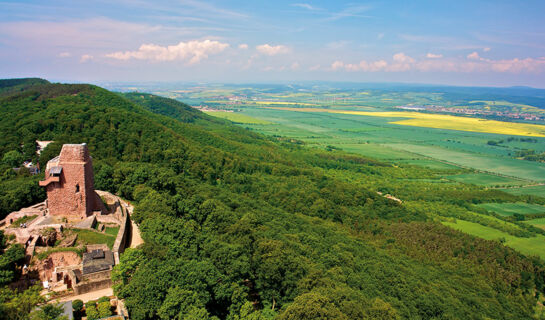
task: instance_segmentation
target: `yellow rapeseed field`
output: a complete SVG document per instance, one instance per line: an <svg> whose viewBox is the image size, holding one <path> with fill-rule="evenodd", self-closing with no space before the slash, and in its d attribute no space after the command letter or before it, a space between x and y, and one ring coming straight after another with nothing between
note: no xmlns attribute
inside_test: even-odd
<svg viewBox="0 0 545 320"><path fill-rule="evenodd" d="M493 133L497 134L527 136L540 137L545 137L545 126L543 125L507 122L467 117L437 114L430 114L415 112L376 112L354 111L324 109L312 108L274 108L276 109L306 112L321 112L358 115L383 117L398 118L410 118L406 120L393 121L389 123L404 125L465 131L474 132Z"/></svg>

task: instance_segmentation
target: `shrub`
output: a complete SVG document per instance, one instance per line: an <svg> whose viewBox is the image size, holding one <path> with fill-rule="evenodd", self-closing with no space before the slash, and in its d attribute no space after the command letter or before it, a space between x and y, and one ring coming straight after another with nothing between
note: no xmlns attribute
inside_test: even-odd
<svg viewBox="0 0 545 320"><path fill-rule="evenodd" d="M102 297L97 300L97 304L99 304L103 302L110 302L110 299L108 297L104 296Z"/></svg>
<svg viewBox="0 0 545 320"><path fill-rule="evenodd" d="M72 307L74 310L74 311L78 312L82 310L84 305L82 300L77 299L77 300L72 301Z"/></svg>
<svg viewBox="0 0 545 320"><path fill-rule="evenodd" d="M86 312L87 320L95 320L100 319L99 313L95 305L91 305L87 306L86 304Z"/></svg>
<svg viewBox="0 0 545 320"><path fill-rule="evenodd" d="M96 307L96 301L92 300L91 300L85 303L85 305L86 309L90 307Z"/></svg>
<svg viewBox="0 0 545 320"><path fill-rule="evenodd" d="M100 318L103 318L108 317L112 315L110 302L108 301L103 301L105 302L100 302L97 307Z"/></svg>

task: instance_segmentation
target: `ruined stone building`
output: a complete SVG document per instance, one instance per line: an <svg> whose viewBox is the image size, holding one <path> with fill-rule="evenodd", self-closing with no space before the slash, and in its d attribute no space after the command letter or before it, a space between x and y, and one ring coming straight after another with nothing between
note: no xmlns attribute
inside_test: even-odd
<svg viewBox="0 0 545 320"><path fill-rule="evenodd" d="M94 190L94 179L92 163L86 143L81 144L64 144L59 156L52 159L47 163L45 175L45 180L39 182L40 186L46 187L47 195L47 207L50 215L57 216L62 216L72 220L79 219L83 219L95 212L102 212L104 206L101 200Z"/></svg>

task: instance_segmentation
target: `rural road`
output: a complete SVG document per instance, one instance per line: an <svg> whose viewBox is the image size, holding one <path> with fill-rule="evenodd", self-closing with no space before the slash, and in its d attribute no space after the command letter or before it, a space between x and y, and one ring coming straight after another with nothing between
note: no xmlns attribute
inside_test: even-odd
<svg viewBox="0 0 545 320"><path fill-rule="evenodd" d="M78 295L64 297L58 300L59 302L72 301L78 299L82 300L84 303L91 300L96 300L101 297L106 296L108 297L113 296L113 290L110 286L110 288L103 289Z"/></svg>

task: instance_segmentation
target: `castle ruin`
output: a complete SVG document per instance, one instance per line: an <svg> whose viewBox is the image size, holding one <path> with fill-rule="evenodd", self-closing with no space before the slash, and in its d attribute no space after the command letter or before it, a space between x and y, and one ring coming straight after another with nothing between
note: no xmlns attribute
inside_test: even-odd
<svg viewBox="0 0 545 320"><path fill-rule="evenodd" d="M101 200L94 190L94 179L92 161L86 143L81 144L64 144L60 153L60 155L48 161L45 174L45 180L39 182L39 185L45 187L47 192L47 207L50 215L57 216L61 216L71 219L83 219L91 215L95 212L102 212L104 207Z"/></svg>

